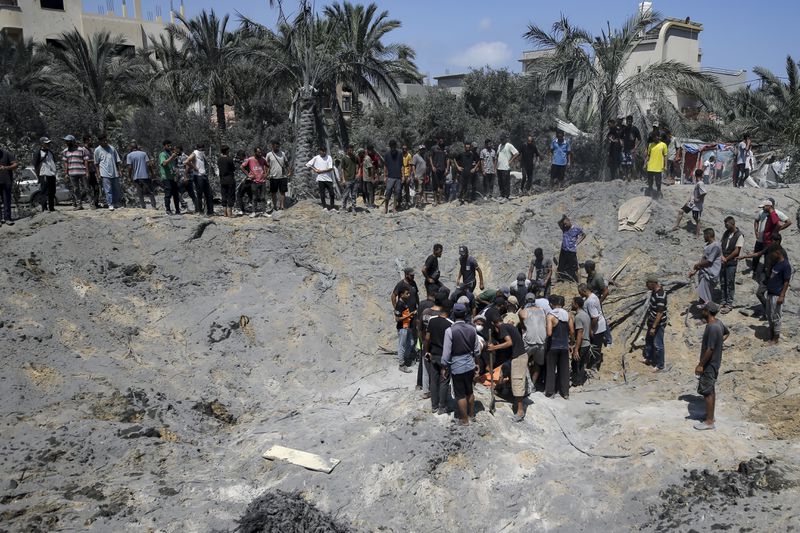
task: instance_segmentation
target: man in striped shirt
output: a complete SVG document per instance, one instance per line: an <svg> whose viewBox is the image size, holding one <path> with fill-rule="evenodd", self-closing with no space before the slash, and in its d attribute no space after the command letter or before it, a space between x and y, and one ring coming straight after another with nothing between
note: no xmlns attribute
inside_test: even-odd
<svg viewBox="0 0 800 533"><path fill-rule="evenodd" d="M89 155L88 150L78 145L76 138L72 135L67 135L63 140L67 142L67 146L62 153L62 159L63 165L69 177L74 210L83 210L83 193L87 188L87 180Z"/></svg>
<svg viewBox="0 0 800 533"><path fill-rule="evenodd" d="M647 333L645 341L645 351L643 363L654 366L654 372L664 371L664 333L667 320L667 295L657 276L651 274L646 277L646 286L650 293L647 318L646 322L647 328Z"/></svg>

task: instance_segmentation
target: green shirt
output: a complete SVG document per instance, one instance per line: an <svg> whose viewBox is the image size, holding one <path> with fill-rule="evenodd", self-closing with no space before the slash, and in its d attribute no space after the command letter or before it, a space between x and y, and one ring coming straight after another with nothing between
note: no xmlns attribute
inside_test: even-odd
<svg viewBox="0 0 800 533"><path fill-rule="evenodd" d="M166 166L163 164L170 158L171 154L166 151L162 151L159 156L159 173L161 180L166 181L175 181L176 165L175 159Z"/></svg>
<svg viewBox="0 0 800 533"><path fill-rule="evenodd" d="M357 160L351 159L351 157L345 154L341 161L342 167L342 172L344 177L347 182L355 180L358 164Z"/></svg>

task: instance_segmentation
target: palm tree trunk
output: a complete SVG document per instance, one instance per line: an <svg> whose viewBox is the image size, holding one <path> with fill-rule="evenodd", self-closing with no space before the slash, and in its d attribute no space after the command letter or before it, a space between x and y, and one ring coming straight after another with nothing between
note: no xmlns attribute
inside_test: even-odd
<svg viewBox="0 0 800 533"><path fill-rule="evenodd" d="M315 177L306 170L305 165L314 155L313 145L315 130L314 103L313 96L302 91L297 101L299 111L295 124L294 174L297 184L296 194L307 196L313 194L315 183ZM307 179L300 179L301 175Z"/></svg>
<svg viewBox="0 0 800 533"><path fill-rule="evenodd" d="M221 133L226 131L226 126L225 107L224 103L216 103L215 106L217 119L218 129Z"/></svg>

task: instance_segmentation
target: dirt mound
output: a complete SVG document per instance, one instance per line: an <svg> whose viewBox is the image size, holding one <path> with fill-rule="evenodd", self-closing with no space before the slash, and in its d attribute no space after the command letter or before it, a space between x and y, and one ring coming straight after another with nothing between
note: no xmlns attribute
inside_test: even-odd
<svg viewBox="0 0 800 533"><path fill-rule="evenodd" d="M315 532L338 533L348 533L356 531L344 523L338 521L328 513L323 512L304 498L300 492L286 492L278 490L274 492L268 492L258 497L249 504L244 514L238 521L239 525L235 531L243 533L300 533Z"/></svg>

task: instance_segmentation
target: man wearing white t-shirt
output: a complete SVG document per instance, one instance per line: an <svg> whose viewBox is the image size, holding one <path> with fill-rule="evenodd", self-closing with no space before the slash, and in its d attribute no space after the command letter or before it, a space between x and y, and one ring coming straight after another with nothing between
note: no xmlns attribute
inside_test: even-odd
<svg viewBox="0 0 800 533"><path fill-rule="evenodd" d="M316 174L316 181L318 185L322 208L326 210L335 210L336 208L334 201L334 166L332 158L328 155L326 147L320 146L318 155L311 159L306 165L312 172ZM326 193L330 198L330 208L326 204Z"/></svg>
<svg viewBox="0 0 800 533"><path fill-rule="evenodd" d="M587 368L599 370L603 360L602 353L602 348L605 343L606 330L607 330L606 320L603 314L602 305L597 295L595 295L587 284L583 283L578 287L579 293L584 299L584 310L588 313L591 320L590 342L592 355Z"/></svg>
<svg viewBox="0 0 800 533"><path fill-rule="evenodd" d="M497 163L496 167L498 179L498 185L500 192L502 198L508 199L510 195L510 169L512 164L516 161L519 156L519 151L509 142L506 135L502 135L500 139L500 143L497 150Z"/></svg>

